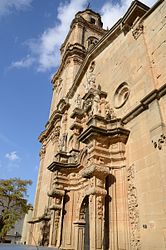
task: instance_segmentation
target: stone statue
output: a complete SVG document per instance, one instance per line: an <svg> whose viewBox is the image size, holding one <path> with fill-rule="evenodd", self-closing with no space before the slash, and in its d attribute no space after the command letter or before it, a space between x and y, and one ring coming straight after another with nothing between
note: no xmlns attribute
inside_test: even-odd
<svg viewBox="0 0 166 250"><path fill-rule="evenodd" d="M67 134L63 134L59 139L59 141L58 145L59 151L66 151L67 138Z"/></svg>
<svg viewBox="0 0 166 250"><path fill-rule="evenodd" d="M105 113L106 119L115 119L116 117L114 110L111 108L110 109L110 105L108 101L106 101L105 104Z"/></svg>
<svg viewBox="0 0 166 250"><path fill-rule="evenodd" d="M80 108L81 110L82 99L79 93L75 101L76 103L76 108Z"/></svg>
<svg viewBox="0 0 166 250"><path fill-rule="evenodd" d="M87 92L90 88L96 88L96 87L95 83L96 79L94 72L93 72L95 68L95 62L93 61L90 66L89 69L88 73L87 74L87 81L85 85L85 88Z"/></svg>
<svg viewBox="0 0 166 250"><path fill-rule="evenodd" d="M92 115L100 114L99 113L99 109L100 95L99 97L98 93L96 93L93 100L92 111Z"/></svg>

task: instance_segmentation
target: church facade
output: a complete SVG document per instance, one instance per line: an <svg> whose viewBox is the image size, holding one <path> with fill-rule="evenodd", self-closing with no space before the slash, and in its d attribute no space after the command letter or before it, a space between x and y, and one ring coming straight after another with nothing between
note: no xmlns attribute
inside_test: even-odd
<svg viewBox="0 0 166 250"><path fill-rule="evenodd" d="M49 118L44 130L38 138L42 145L40 153L40 166L36 194L34 212L29 235L29 244L38 244L62 249L79 250L166 250L166 68L166 1L160 0L151 8L136 0L131 4L124 16L109 30L103 29L100 15L89 8L76 14L66 38L61 47L61 65L52 80L53 88L53 95Z"/></svg>

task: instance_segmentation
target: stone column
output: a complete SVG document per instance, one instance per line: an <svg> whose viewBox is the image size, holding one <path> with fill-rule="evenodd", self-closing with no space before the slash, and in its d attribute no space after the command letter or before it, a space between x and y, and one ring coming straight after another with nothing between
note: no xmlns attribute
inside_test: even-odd
<svg viewBox="0 0 166 250"><path fill-rule="evenodd" d="M60 246L62 227L62 223L63 209L63 205L65 192L66 191L54 188L47 194L50 196L54 198L54 203L48 208L53 211L52 214L51 222L50 235L49 242L49 246L54 246L58 248Z"/></svg>
<svg viewBox="0 0 166 250"><path fill-rule="evenodd" d="M90 184L85 193L89 196L89 216L90 236L90 250L100 250L104 249L104 210L105 196L107 192L104 188L105 182L105 178L109 171L106 167L103 166L103 172L106 174L99 173L96 168L94 172L94 174L97 176L93 176L90 180Z"/></svg>
<svg viewBox="0 0 166 250"><path fill-rule="evenodd" d="M97 194L90 195L89 199L90 221L90 250L101 250L103 249L104 231L104 196L106 195L100 195L96 193Z"/></svg>

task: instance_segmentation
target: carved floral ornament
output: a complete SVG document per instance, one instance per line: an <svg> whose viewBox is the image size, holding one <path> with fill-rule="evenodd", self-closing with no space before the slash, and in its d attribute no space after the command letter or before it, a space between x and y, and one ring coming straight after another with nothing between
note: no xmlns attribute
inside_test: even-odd
<svg viewBox="0 0 166 250"><path fill-rule="evenodd" d="M87 122L87 120L91 117L95 115L98 115L106 118L107 119L115 119L116 117L114 110L110 106L109 102L106 100L106 96L107 94L98 89L90 88L88 92L87 91L88 95L85 97L81 98L80 94L78 94L75 100L76 108L78 108L81 112L81 109L85 117L81 120Z"/></svg>
<svg viewBox="0 0 166 250"><path fill-rule="evenodd" d="M128 200L129 218L131 228L130 239L130 243L131 247L133 250L137 250L141 249L140 242L140 224L139 219L140 221L139 214L139 210L137 196L137 190L135 184L135 178L134 165L132 165L128 167L127 172L128 190Z"/></svg>
<svg viewBox="0 0 166 250"><path fill-rule="evenodd" d="M80 143L88 144L88 148L94 148L95 155L92 157L88 156L86 164L83 165L88 167L91 163L95 163L99 166L109 162L109 157L107 152L109 145L109 138L114 138L114 144L118 139L123 140L128 138L129 131L126 130L121 127L120 120L116 118L114 111L110 106L106 98L108 94L100 89L95 89L91 88L82 98L79 93L75 101L77 105L74 109L70 117L73 119L73 123L70 128L73 132L68 141L68 136L66 128L67 116L67 110L61 121L61 129L58 146L58 151L54 159L55 161L47 167L48 169L53 172L64 167L65 169L70 168L77 168L82 165L80 146ZM92 173L89 173L90 169L84 173L86 176L93 175L95 172L98 176L98 167L94 171L92 166ZM102 175L105 171L105 168L102 168ZM115 125L119 127L115 132ZM100 147L100 154L97 153ZM95 144L94 141L94 134L95 136ZM108 143L105 142L107 139Z"/></svg>
<svg viewBox="0 0 166 250"><path fill-rule="evenodd" d="M163 146L166 145L166 136L163 134L162 133L157 141L153 141L152 139L152 141L154 148L161 150L162 150Z"/></svg>

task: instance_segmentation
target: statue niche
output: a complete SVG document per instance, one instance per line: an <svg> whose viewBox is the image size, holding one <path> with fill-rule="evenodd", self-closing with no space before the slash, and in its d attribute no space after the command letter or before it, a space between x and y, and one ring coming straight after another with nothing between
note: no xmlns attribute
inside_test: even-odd
<svg viewBox="0 0 166 250"><path fill-rule="evenodd" d="M83 230L80 231L83 233L83 241L82 250L87 249L85 250L89 250L90 248L90 240L89 223L89 196L86 196L83 200L81 206L79 215L79 219L80 223L82 220ZM79 248L80 250L82 249L80 248Z"/></svg>
<svg viewBox="0 0 166 250"><path fill-rule="evenodd" d="M63 115L62 117L61 124L61 134L59 138L59 142L58 145L59 151L66 151L67 147L67 126L68 114L67 110L66 110Z"/></svg>
<svg viewBox="0 0 166 250"><path fill-rule="evenodd" d="M96 84L95 86L96 78L96 77L94 73L95 67L95 61L92 61L89 67L89 69L86 75L87 79L86 84L83 86L85 86L85 90L87 91L91 88L97 89L96 88Z"/></svg>

